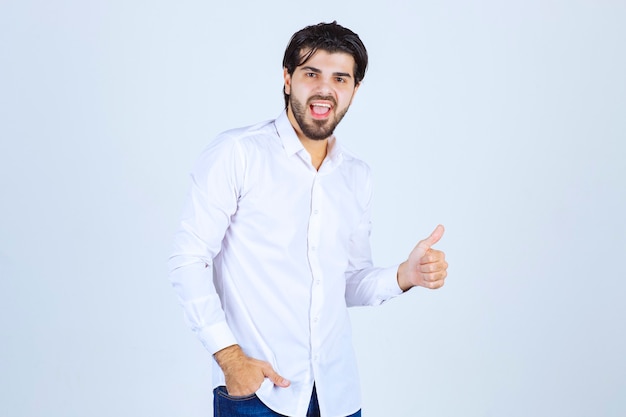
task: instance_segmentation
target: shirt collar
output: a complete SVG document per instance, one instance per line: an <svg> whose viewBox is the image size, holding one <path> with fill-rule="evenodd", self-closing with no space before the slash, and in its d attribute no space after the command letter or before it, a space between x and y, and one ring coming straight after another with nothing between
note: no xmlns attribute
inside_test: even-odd
<svg viewBox="0 0 626 417"><path fill-rule="evenodd" d="M288 156L291 156L302 151L306 152L295 131L288 118L286 110L283 110L274 123L279 137ZM334 135L329 138L326 159L334 165L340 162L343 156L342 150Z"/></svg>
<svg viewBox="0 0 626 417"><path fill-rule="evenodd" d="M303 145L298 138L296 133L287 116L286 110L284 110L275 121L276 130L282 142L284 148L288 156L291 156L295 154L304 149Z"/></svg>
<svg viewBox="0 0 626 417"><path fill-rule="evenodd" d="M326 159L330 161L333 165L338 163L342 160L343 154L341 147L333 134L328 140L327 154Z"/></svg>

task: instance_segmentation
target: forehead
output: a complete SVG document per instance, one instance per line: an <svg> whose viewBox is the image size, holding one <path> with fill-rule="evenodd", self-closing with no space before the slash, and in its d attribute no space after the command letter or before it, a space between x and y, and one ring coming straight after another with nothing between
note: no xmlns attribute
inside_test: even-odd
<svg viewBox="0 0 626 417"><path fill-rule="evenodd" d="M353 57L349 53L343 52L329 52L325 50L317 50L304 62L296 68L309 67L313 67L322 71L335 72L341 72L348 73L353 76L356 63ZM306 57L309 51L301 51L301 57Z"/></svg>

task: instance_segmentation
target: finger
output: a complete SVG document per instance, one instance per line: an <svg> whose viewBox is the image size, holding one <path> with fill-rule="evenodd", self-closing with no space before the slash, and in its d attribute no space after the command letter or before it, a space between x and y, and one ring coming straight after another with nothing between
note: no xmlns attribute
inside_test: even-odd
<svg viewBox="0 0 626 417"><path fill-rule="evenodd" d="M418 246L419 246L425 250L427 250L439 241L443 235L444 231L445 231L444 227L440 224L434 230L429 237L419 242Z"/></svg>
<svg viewBox="0 0 626 417"><path fill-rule="evenodd" d="M290 385L290 381L289 381L281 376L268 364L267 368L263 368L264 376L271 380L274 384L275 385L281 387L287 387Z"/></svg>
<svg viewBox="0 0 626 417"><path fill-rule="evenodd" d="M419 271L426 274L429 273L433 273L445 270L447 268L447 264L444 260L444 262L430 263L420 264Z"/></svg>
<svg viewBox="0 0 626 417"><path fill-rule="evenodd" d="M437 281L428 282L427 284L427 288L429 289L433 289L433 290L441 288L444 285L445 281L443 280L439 280Z"/></svg>
<svg viewBox="0 0 626 417"><path fill-rule="evenodd" d="M445 253L441 251L432 249L430 249L425 255L420 258L420 264L425 264L432 263L441 262L445 260Z"/></svg>
<svg viewBox="0 0 626 417"><path fill-rule="evenodd" d="M422 280L426 282L444 281L447 276L447 272L446 270L442 270L440 271L433 272L431 273L427 273L422 275Z"/></svg>

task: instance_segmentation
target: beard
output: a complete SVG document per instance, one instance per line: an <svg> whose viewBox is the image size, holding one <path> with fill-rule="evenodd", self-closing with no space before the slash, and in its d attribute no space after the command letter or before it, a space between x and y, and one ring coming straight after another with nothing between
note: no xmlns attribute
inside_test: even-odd
<svg viewBox="0 0 626 417"><path fill-rule="evenodd" d="M333 134L336 127L345 115L349 107L347 107L338 113L331 115L327 120L317 120L313 119L307 122L306 118L309 107L308 102L315 100L325 100L333 102L333 112L336 107L336 102L332 97L316 96L310 97L305 106L292 95L289 95L289 103L294 117L304 135L308 138L314 140L323 140L329 137Z"/></svg>

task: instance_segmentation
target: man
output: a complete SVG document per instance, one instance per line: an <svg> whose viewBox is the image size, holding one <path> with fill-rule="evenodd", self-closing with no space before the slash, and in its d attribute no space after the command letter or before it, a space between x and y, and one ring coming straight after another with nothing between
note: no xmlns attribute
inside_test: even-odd
<svg viewBox="0 0 626 417"><path fill-rule="evenodd" d="M443 252L431 248L443 235L442 225L416 246L404 263L386 269L372 266L369 243L371 186L370 171L366 164L341 147L332 133L349 107L365 73L368 59L365 47L355 33L335 23L309 26L293 35L283 58L285 111L275 120L222 133L205 149L192 173L192 186L169 264L173 283L192 328L219 366L213 366L215 416L314 416L335 417L360 416L359 382L351 339L347 306L377 305L417 285L433 289L443 286L447 267Z"/></svg>

